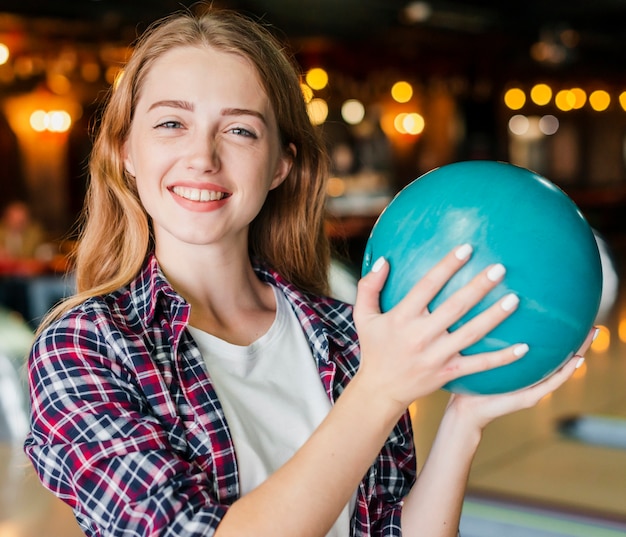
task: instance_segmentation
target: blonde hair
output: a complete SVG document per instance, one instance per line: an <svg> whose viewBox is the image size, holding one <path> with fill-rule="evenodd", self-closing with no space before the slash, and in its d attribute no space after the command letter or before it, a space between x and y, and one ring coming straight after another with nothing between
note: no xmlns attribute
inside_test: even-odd
<svg viewBox="0 0 626 537"><path fill-rule="evenodd" d="M140 202L134 180L124 169L123 147L130 129L135 107L147 73L154 62L170 49L183 46L206 46L244 56L255 66L275 113L283 147L294 144L296 151L291 172L279 187L271 191L259 215L251 224L249 234L250 255L271 266L289 281L305 291L320 294L328 293L329 244L323 229L325 188L328 171L328 159L319 134L308 118L295 63L283 50L278 40L262 25L232 11L212 9L199 16L186 12L173 15L153 24L138 41L115 89L110 92L101 120L90 159L90 181L83 214L84 225L75 256L76 294L54 310L48 320L91 297L111 292L127 284L136 277L153 245L149 217Z"/></svg>

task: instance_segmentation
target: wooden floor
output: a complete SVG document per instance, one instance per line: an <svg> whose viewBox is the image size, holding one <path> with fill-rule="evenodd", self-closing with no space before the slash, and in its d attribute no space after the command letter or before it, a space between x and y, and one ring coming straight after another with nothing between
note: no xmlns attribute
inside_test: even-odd
<svg viewBox="0 0 626 537"><path fill-rule="evenodd" d="M559 421L572 416L609 416L626 420L626 293L622 285L615 307L603 323L606 328L594 349L588 353L586 363L564 387L532 409L503 418L488 427L475 461L469 482L469 497L503 499L521 505L540 507L556 512L580 514L626 522L626 450L582 441L565 436L558 429ZM81 535L69 509L42 488L21 451L21 445L0 442L0 537L71 537ZM448 397L446 392L441 391L416 402L412 407L418 455L424 461ZM620 321L623 321L622 336L620 340ZM472 514L477 506L471 504ZM485 530L484 535L492 535Z"/></svg>

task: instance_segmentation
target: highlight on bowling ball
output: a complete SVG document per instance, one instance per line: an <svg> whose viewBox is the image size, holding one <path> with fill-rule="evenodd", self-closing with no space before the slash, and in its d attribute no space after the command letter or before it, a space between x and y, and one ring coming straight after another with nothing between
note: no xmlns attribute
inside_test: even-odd
<svg viewBox="0 0 626 537"><path fill-rule="evenodd" d="M527 169L506 163L493 161L467 161L446 165L424 174L399 192L381 214L373 228L365 249L362 271L364 276L381 255L390 262L390 272L380 297L381 311L387 311L397 304L426 272L456 246L466 243L473 245L474 251L469 261L444 287L428 306L431 312L489 264L501 263L508 269L504 280L450 329L454 330L510 292L515 292L520 298L518 309L477 343L461 352L466 355L496 350L518 343L527 343L530 349L524 357L511 364L454 379L443 388L457 393L482 394L505 393L533 385L557 371L581 346L593 324L599 307L602 289L602 269L597 245L592 229L576 205L561 189L545 178Z"/></svg>

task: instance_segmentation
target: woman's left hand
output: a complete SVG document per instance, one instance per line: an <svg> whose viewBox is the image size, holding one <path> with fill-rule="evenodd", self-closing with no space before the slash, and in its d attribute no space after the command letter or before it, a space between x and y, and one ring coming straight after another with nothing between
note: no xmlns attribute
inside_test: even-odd
<svg viewBox="0 0 626 537"><path fill-rule="evenodd" d="M570 378L583 359L585 353L593 341L596 331L595 326L590 332L579 350L562 368L546 379L530 387L508 393L492 395L475 395L453 394L450 399L447 410L455 410L463 414L465 420L471 420L481 430L492 421L497 418L517 411L535 406L542 398L556 390Z"/></svg>

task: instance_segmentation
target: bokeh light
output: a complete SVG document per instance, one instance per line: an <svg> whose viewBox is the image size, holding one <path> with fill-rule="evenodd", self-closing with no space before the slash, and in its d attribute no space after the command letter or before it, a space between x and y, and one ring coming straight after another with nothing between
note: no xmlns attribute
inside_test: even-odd
<svg viewBox="0 0 626 537"><path fill-rule="evenodd" d="M55 110L48 112L41 110L35 110L30 116L30 126L37 132L42 132L46 131L59 133L66 132L70 129L72 122L71 116L68 112L61 110Z"/></svg>
<svg viewBox="0 0 626 537"><path fill-rule="evenodd" d="M593 110L600 112L605 110L609 107L611 99L609 93L604 90L594 90L589 96L589 103Z"/></svg>
<svg viewBox="0 0 626 537"><path fill-rule="evenodd" d="M314 90L320 90L326 87L328 83L329 78L327 72L323 69L319 67L316 67L309 70L306 74L305 78L308 85Z"/></svg>
<svg viewBox="0 0 626 537"><path fill-rule="evenodd" d="M508 124L509 130L514 134L519 136L523 135L527 133L529 128L529 122L528 118L524 115L519 114L511 117Z"/></svg>
<svg viewBox="0 0 626 537"><path fill-rule="evenodd" d="M552 89L547 84L541 83L536 85L531 89L530 94L531 100L536 104L540 106L547 105L550 101L552 97Z"/></svg>
<svg viewBox="0 0 626 537"><path fill-rule="evenodd" d="M507 107L512 110L518 110L522 108L526 102L526 96L523 90L519 88L512 88L507 90L504 96L504 102Z"/></svg>
<svg viewBox="0 0 626 537"><path fill-rule="evenodd" d="M576 102L576 98L574 94L569 90L560 90L555 96L555 104L558 109L562 111L569 111L573 109Z"/></svg>
<svg viewBox="0 0 626 537"><path fill-rule="evenodd" d="M409 82L403 81L398 81L392 86L391 91L392 98L399 103L404 103L409 102L413 95L413 88Z"/></svg>
<svg viewBox="0 0 626 537"><path fill-rule="evenodd" d="M328 115L328 106L327 102L323 99L319 98L313 98L307 105L307 109L310 120L313 125L319 125L323 124L326 120Z"/></svg>
<svg viewBox="0 0 626 537"><path fill-rule="evenodd" d="M10 54L9 48L3 43L0 43L0 65L3 65L8 61Z"/></svg>
<svg viewBox="0 0 626 537"><path fill-rule="evenodd" d="M314 97L314 93L311 87L304 83L301 83L300 87L304 98L305 103L309 103L313 98Z"/></svg>
<svg viewBox="0 0 626 537"><path fill-rule="evenodd" d="M578 109L582 108L585 104L587 100L587 94L582 88L576 87L570 90L575 100L573 107L574 109Z"/></svg>
<svg viewBox="0 0 626 537"><path fill-rule="evenodd" d="M343 103L341 110L342 117L346 123L353 125L357 125L364 119L365 113L365 108L363 104L359 101L355 99L349 99Z"/></svg>
<svg viewBox="0 0 626 537"><path fill-rule="evenodd" d="M548 136L553 135L558 131L559 127L559 120L553 115L545 115L540 118L538 126L541 133Z"/></svg>

